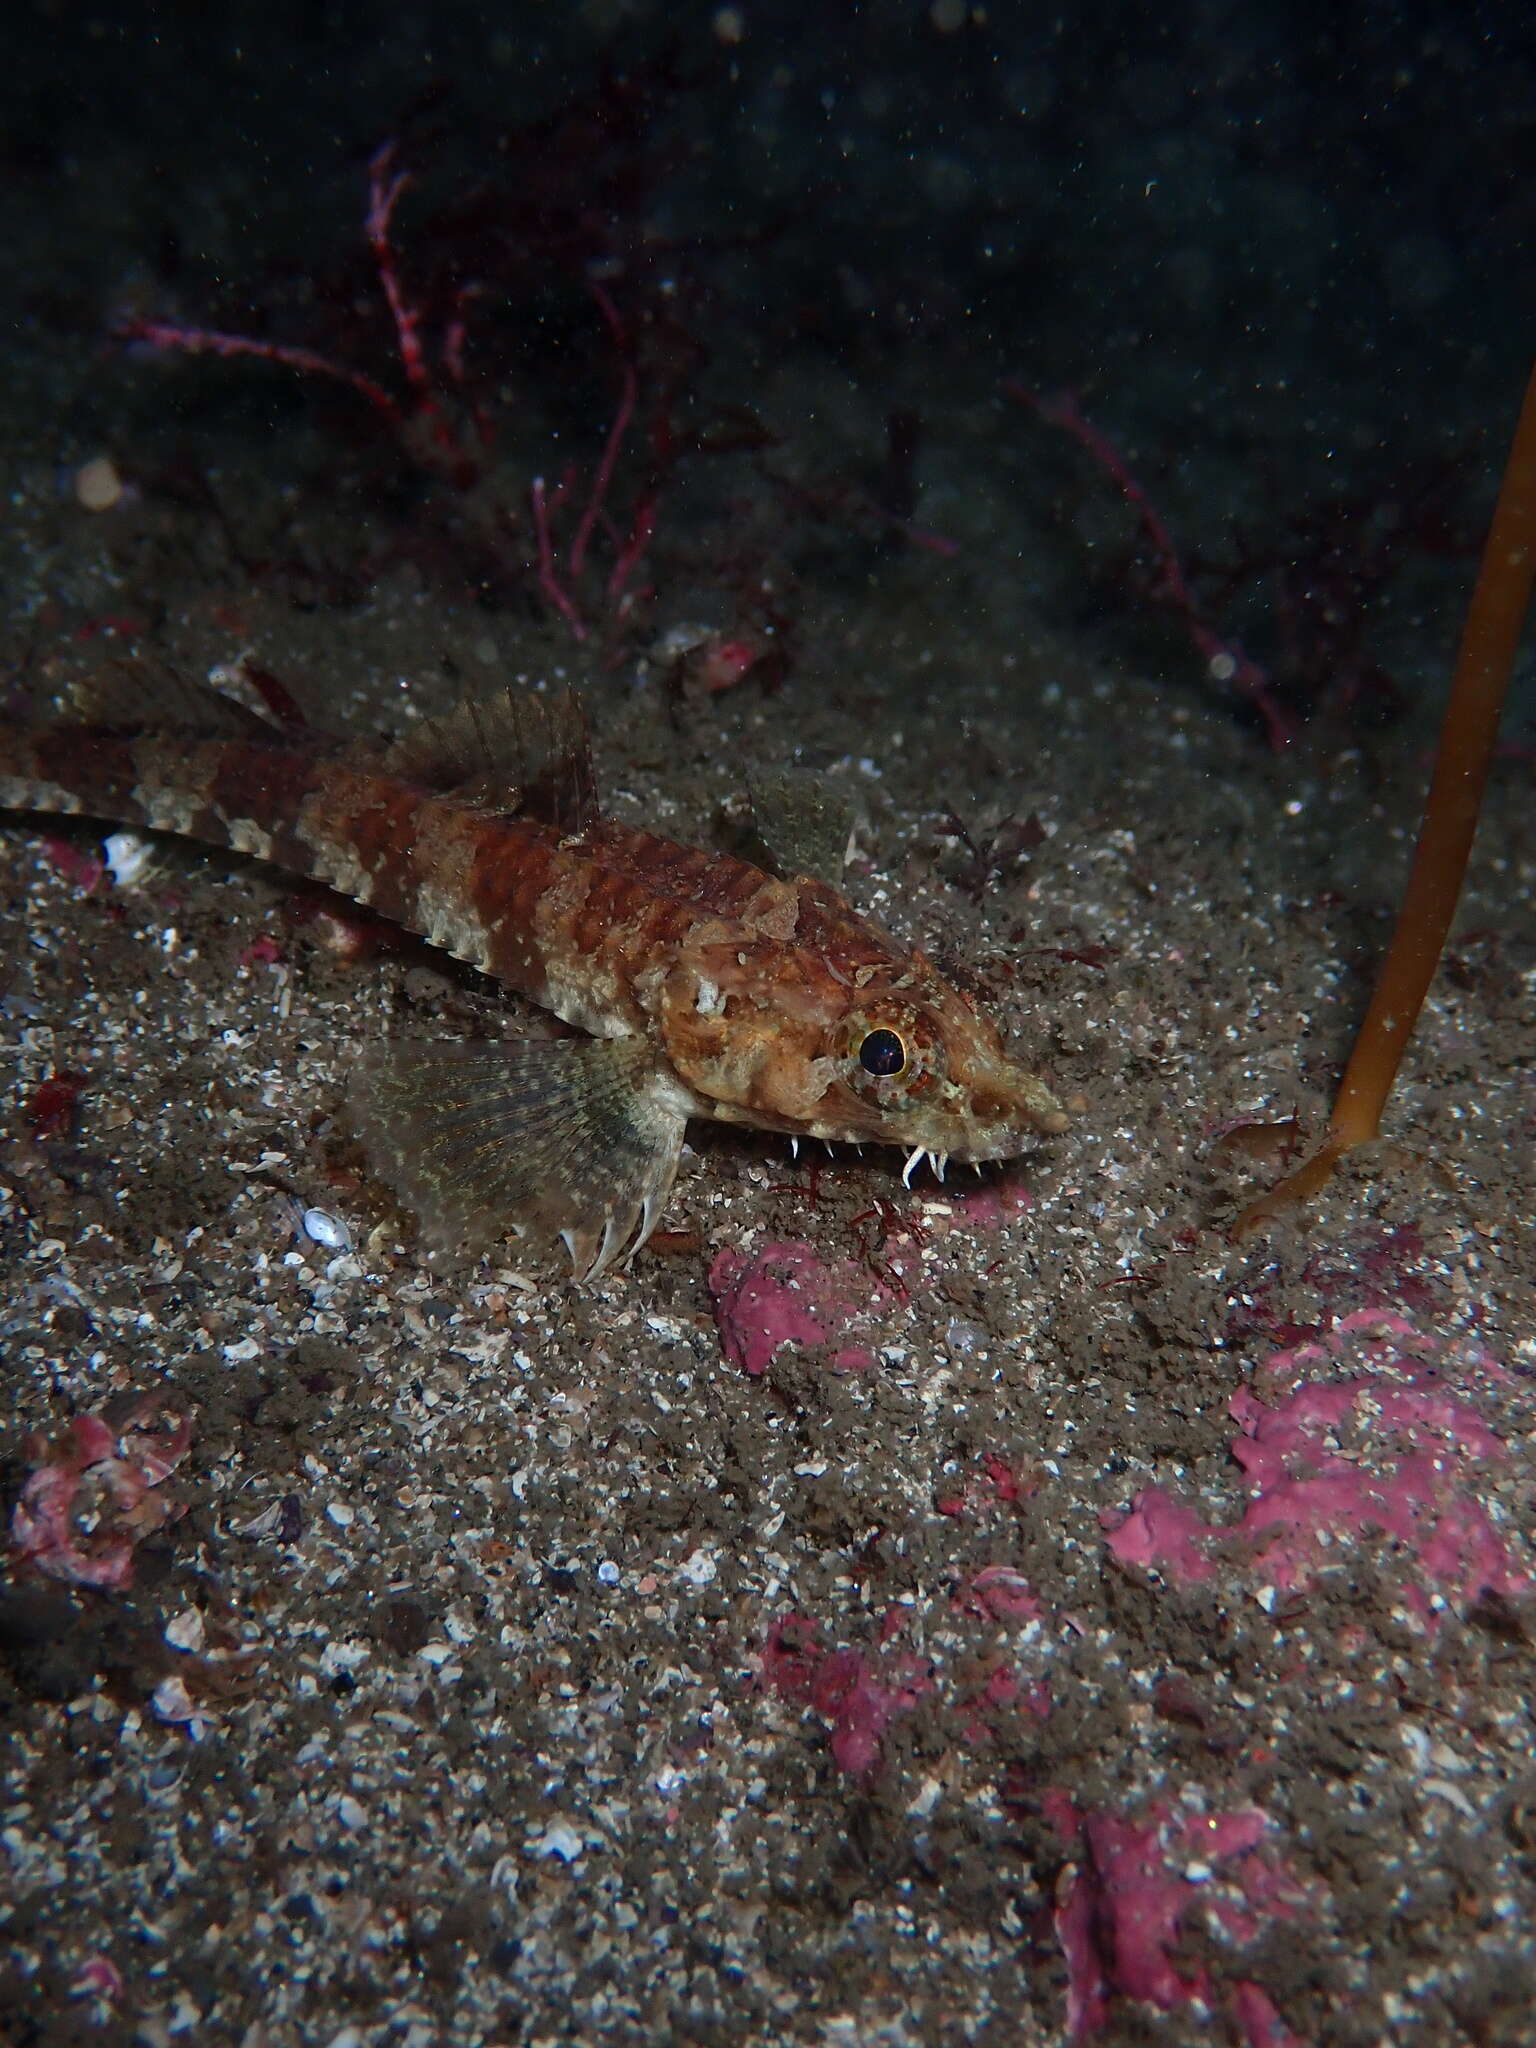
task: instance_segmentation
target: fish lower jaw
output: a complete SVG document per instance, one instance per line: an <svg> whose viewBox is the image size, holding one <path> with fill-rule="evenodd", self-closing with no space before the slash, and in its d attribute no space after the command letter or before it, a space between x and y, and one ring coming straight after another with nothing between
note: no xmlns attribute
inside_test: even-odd
<svg viewBox="0 0 1536 2048"><path fill-rule="evenodd" d="M980 1165L1014 1158L1032 1149L1040 1134L1033 1130L1027 1132L947 1133L942 1130L900 1133L818 1121L799 1125L729 1112L721 1120L778 1133L794 1142L809 1141L861 1150L868 1146L908 1153L910 1164L929 1159L941 1179L946 1162Z"/></svg>
<svg viewBox="0 0 1536 2048"><path fill-rule="evenodd" d="M980 1127L940 1119L900 1132L817 1118L800 1123L767 1115L739 1104L704 1101L696 1097L684 1113L783 1136L796 1145L803 1140L855 1148L878 1146L904 1152L908 1155L904 1176L908 1179L926 1159L941 1180L947 1164L981 1165L1013 1159L1034 1149L1044 1134L1041 1128L991 1125Z"/></svg>

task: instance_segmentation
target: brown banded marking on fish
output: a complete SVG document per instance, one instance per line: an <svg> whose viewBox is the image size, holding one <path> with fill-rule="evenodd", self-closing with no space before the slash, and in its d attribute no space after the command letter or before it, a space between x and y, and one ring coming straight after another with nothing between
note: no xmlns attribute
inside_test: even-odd
<svg viewBox="0 0 1536 2048"><path fill-rule="evenodd" d="M0 757L0 785L6 808L43 810L101 818L243 852L304 875L313 873L309 852L294 839L291 828L320 763L274 746L251 747L237 741L152 734L120 735L62 724L32 733L10 731Z"/></svg>
<svg viewBox="0 0 1536 2048"><path fill-rule="evenodd" d="M33 809L69 815L97 815L132 824L146 823L135 794L138 777L132 741L75 734L67 741L57 732L46 728L36 732L11 727L0 747L0 800L6 809Z"/></svg>
<svg viewBox="0 0 1536 2048"><path fill-rule="evenodd" d="M344 763L327 765L307 793L296 828L314 876L473 965L485 967L487 946L467 885L475 853L487 828L485 819L371 771L358 771Z"/></svg>
<svg viewBox="0 0 1536 2048"><path fill-rule="evenodd" d="M83 719L33 731L0 726L0 796L9 804L134 823L246 852L328 885L543 1004L590 1039L396 1052L376 1060L356 1111L377 1162L441 1236L470 1240L525 1227L563 1236L578 1268L593 1273L652 1229L675 1171L687 1117L698 1115L790 1134L907 1145L909 1161L1011 1157L1033 1136L1063 1129L1067 1120L1045 1083L1008 1059L996 1029L924 960L857 915L829 882L793 869L783 878L730 855L689 848L599 815L580 708L569 695L507 694L422 725L389 748L265 726L252 712L173 680L163 701L172 731L125 730L148 705L106 685L90 694ZM824 798L813 839L836 841Z"/></svg>

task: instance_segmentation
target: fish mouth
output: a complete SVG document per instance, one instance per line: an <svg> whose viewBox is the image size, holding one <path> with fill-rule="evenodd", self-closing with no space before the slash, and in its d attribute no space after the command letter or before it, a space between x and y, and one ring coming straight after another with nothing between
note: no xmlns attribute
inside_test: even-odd
<svg viewBox="0 0 1536 2048"><path fill-rule="evenodd" d="M1070 1129L1072 1118L1047 1086L1028 1070L1010 1069L1002 1076L994 1069L983 1082L951 1088L951 1102L923 1113L884 1117L863 1105L849 1105L855 1112L797 1120L738 1103L692 1099L689 1111L721 1122L780 1133L796 1143L808 1139L858 1147L873 1144L908 1150L903 1178L908 1181L925 1158L942 1181L947 1163L977 1165L1014 1159L1032 1150L1041 1139L1058 1136Z"/></svg>
<svg viewBox="0 0 1536 2048"><path fill-rule="evenodd" d="M1032 1077L1025 1077L1025 1089L1001 1117L994 1101L987 1121L963 1114L934 1120L930 1128L897 1141L910 1146L902 1178L910 1186L913 1174L925 1159L942 1182L949 1162L974 1165L1012 1160L1030 1152L1041 1138L1059 1136L1070 1128L1071 1117L1045 1086Z"/></svg>

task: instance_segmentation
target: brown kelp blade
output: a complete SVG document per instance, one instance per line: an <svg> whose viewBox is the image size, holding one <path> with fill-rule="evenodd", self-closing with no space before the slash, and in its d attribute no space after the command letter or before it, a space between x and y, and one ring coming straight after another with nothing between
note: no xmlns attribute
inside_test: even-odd
<svg viewBox="0 0 1536 2048"><path fill-rule="evenodd" d="M1536 374L1532 370L1462 634L1420 833L1389 949L1335 1098L1325 1146L1292 1175L1248 1206L1234 1221L1232 1235L1241 1237L1288 1206L1320 1193L1341 1158L1379 1135L1381 1116L1440 958L1461 892L1502 714L1536 575Z"/></svg>

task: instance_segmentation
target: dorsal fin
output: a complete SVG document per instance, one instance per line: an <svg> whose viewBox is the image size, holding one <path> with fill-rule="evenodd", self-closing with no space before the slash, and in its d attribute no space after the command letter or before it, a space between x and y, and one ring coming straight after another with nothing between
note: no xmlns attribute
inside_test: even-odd
<svg viewBox="0 0 1536 2048"><path fill-rule="evenodd" d="M489 815L533 817L563 833L579 832L598 816L596 785L587 726L579 697L569 688L542 694L508 687L489 696L466 699L443 717L425 719L388 749L381 766L401 779Z"/></svg>
<svg viewBox="0 0 1536 2048"><path fill-rule="evenodd" d="M787 882L801 879L820 880L839 887L852 840L855 813L845 791L828 789L825 781L802 770L764 773L747 778L754 833L769 870Z"/></svg>
<svg viewBox="0 0 1536 2048"><path fill-rule="evenodd" d="M73 683L64 695L60 713L72 723L130 733L165 729L203 738L275 738L280 729L247 705L200 680L194 680L169 667L141 659L124 659L99 669Z"/></svg>

